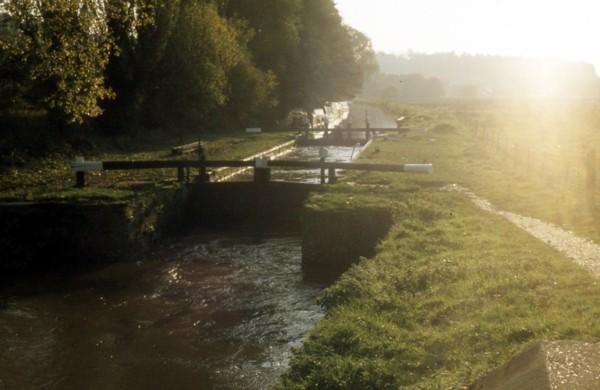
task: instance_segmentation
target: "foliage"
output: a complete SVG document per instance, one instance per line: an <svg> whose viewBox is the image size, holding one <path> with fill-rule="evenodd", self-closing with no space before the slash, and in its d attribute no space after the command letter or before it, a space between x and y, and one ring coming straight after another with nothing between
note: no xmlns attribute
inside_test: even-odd
<svg viewBox="0 0 600 390"><path fill-rule="evenodd" d="M166 118L180 126L191 123L205 123L208 116L217 108L227 104L227 95L228 77L233 68L241 62L244 54L238 42L239 31L219 15L216 8L210 4L203 4L189 1L183 3L175 29L166 47L164 57L158 68L156 76L156 88L152 96L152 107L157 121Z"/></svg>
<svg viewBox="0 0 600 390"><path fill-rule="evenodd" d="M25 0L14 0L7 3L8 15L4 18L10 32L2 46L3 53L2 74L11 73L7 68L14 66L20 70L21 79L10 78L11 82L21 84L17 91L12 91L34 104L41 104L59 117L60 121L82 123L85 118L98 116L102 112L99 106L101 100L112 97L112 91L105 85L104 71L109 58L111 43L102 15L104 11L99 3L93 0L40 2Z"/></svg>
<svg viewBox="0 0 600 390"><path fill-rule="evenodd" d="M296 62L294 70L299 76L299 84L294 98L297 105L305 107L315 107L326 101L333 101L337 99L348 99L356 95L362 86L364 70L357 61L361 61L363 65L371 61L367 59L372 53L367 45L361 44L362 39L358 34L350 35L352 30L342 24L341 18L332 0L305 0L302 12L303 29L301 35L302 45L300 59ZM352 47L353 43L360 43L358 48Z"/></svg>
<svg viewBox="0 0 600 390"><path fill-rule="evenodd" d="M293 71L295 62L300 58L301 32L303 27L300 13L303 7L303 0L265 0L258 2L251 2L244 0L228 0L224 9L225 13L228 17L244 20L251 34L247 44L248 49L257 69L265 70L271 74L270 78L275 82L276 99L278 104L275 108L275 115L285 115L297 103L291 100L291 96L298 77Z"/></svg>
<svg viewBox="0 0 600 390"><path fill-rule="evenodd" d="M256 126L261 127L261 123L268 120L270 112L278 105L278 101L276 97L275 91L278 86L277 77L272 71L263 72L257 67L246 59L235 66L230 73L230 96L227 105L227 111L232 119L240 126Z"/></svg>
<svg viewBox="0 0 600 390"><path fill-rule="evenodd" d="M362 32L350 26L344 25L350 39L355 64L359 66L363 73L365 78L367 78L377 71L379 68L373 49L371 40Z"/></svg>
<svg viewBox="0 0 600 390"><path fill-rule="evenodd" d="M351 98L360 90L363 78L374 68L373 53L368 37L344 25L332 0L266 0L259 2L236 0L59 0L51 2L39 2L31 0L8 0L7 11L0 20L1 51L0 56L0 100L6 108L45 108L58 123L83 123L89 118L101 117L96 123L106 133L119 134L145 127L169 129L192 128L204 129L230 122L236 126L252 123L273 123L284 117L291 108L300 106L311 109L328 101Z"/></svg>
<svg viewBox="0 0 600 390"><path fill-rule="evenodd" d="M112 134L131 132L130 127L134 125L140 114L143 101L149 86L153 81L151 76L164 54L166 43L171 32L179 9L179 1L156 0L152 1L142 0L105 0L106 14L106 24L114 43L106 69L105 75L107 84L115 92L115 99L104 101L102 106L106 113L99 119L99 127L103 128L105 133Z"/></svg>

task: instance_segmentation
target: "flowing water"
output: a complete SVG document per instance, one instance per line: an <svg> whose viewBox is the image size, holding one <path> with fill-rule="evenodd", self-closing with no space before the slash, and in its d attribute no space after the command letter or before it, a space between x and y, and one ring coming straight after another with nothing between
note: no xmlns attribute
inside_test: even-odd
<svg viewBox="0 0 600 390"><path fill-rule="evenodd" d="M302 278L300 239L293 237L271 237L258 240L242 235L197 233L176 240L142 261L113 264L85 274L63 279L59 278L15 288L3 296L0 303L0 388L13 389L206 389L210 388L239 389L265 388L276 382L287 366L291 348L300 345L302 338L322 315L322 309L315 303L322 286L304 283Z"/></svg>

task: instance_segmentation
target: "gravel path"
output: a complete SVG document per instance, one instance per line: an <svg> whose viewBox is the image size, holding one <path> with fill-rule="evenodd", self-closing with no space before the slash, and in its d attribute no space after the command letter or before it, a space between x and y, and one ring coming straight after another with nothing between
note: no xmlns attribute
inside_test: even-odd
<svg viewBox="0 0 600 390"><path fill-rule="evenodd" d="M499 210L487 200L477 195L468 189L458 185L455 184L445 187L445 189L462 193L481 209L504 217L520 228L546 243L565 255L594 274L600 276L600 246L589 240L581 238L573 233L553 224L548 223L534 218L523 216L515 213Z"/></svg>

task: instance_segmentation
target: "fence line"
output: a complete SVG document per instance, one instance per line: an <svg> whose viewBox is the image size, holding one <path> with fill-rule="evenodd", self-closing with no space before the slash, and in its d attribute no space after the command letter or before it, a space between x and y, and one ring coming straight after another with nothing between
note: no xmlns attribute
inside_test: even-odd
<svg viewBox="0 0 600 390"><path fill-rule="evenodd" d="M505 165L524 173L527 178L544 180L552 189L582 189L593 196L598 190L598 170L600 162L595 147L589 147L585 146L577 148L561 145L552 150L529 144L520 143L496 130L494 131L480 129L475 133L478 140L483 144L485 152L493 158L504 158Z"/></svg>

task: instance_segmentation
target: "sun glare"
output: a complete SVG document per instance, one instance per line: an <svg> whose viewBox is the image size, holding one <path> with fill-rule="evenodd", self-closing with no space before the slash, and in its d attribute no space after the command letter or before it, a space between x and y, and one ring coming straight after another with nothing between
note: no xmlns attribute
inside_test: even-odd
<svg viewBox="0 0 600 390"><path fill-rule="evenodd" d="M458 0L450 2L443 0L429 0L398 2L394 0L372 0L367 8L363 0L338 0L337 4L346 22L362 30L370 36L376 49L391 53L401 53L410 50L420 52L459 52L502 55L544 59L559 59L575 61L586 61L600 66L600 51L596 41L600 33L600 26L596 22L600 17L600 3L586 0L559 1L555 0Z"/></svg>

